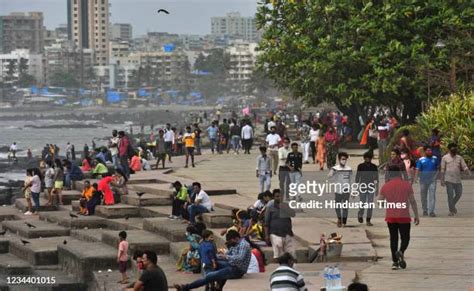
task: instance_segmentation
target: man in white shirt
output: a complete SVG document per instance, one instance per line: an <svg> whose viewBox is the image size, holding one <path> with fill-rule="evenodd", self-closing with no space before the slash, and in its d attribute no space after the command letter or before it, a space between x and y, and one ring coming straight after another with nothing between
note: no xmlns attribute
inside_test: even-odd
<svg viewBox="0 0 474 291"><path fill-rule="evenodd" d="M171 125L168 123L167 122L164 136L165 146L166 152L168 156L169 162L172 163L171 156L172 158L172 149L175 142L175 134L173 130L171 129Z"/></svg>
<svg viewBox="0 0 474 291"><path fill-rule="evenodd" d="M15 159L16 159L17 146L16 142L12 142L14 143L11 145L9 150L12 158Z"/></svg>
<svg viewBox="0 0 474 291"><path fill-rule="evenodd" d="M119 141L117 129L112 131L112 136L109 141L108 147L110 151L112 159L113 164L115 169L116 169L119 167L118 148Z"/></svg>
<svg viewBox="0 0 474 291"><path fill-rule="evenodd" d="M278 153L278 154L279 176L278 174L280 190L286 202L289 198L288 194L290 181L289 175L289 171L288 167L286 163L288 155L290 152L289 145L290 147L290 139L286 137L285 136L283 147L279 148Z"/></svg>
<svg viewBox="0 0 474 291"><path fill-rule="evenodd" d="M269 152L269 156L272 162L272 171L275 176L276 174L277 167L278 163L278 151L279 143L281 142L281 138L280 135L276 134L276 126L274 126L270 128L270 132L267 136L266 138L266 142Z"/></svg>
<svg viewBox="0 0 474 291"><path fill-rule="evenodd" d="M71 143L69 142L67 142L66 149L66 159L69 160L71 159L72 147Z"/></svg>
<svg viewBox="0 0 474 291"><path fill-rule="evenodd" d="M341 207L342 203L349 201L351 187L351 183L352 169L347 165L347 161L349 157L348 153L342 152L338 153L339 165L333 166L330 171L328 175L329 178L332 178L332 183L336 184L335 191L335 202L337 203L335 209L337 217L337 227L345 227L347 222L349 207Z"/></svg>
<svg viewBox="0 0 474 291"><path fill-rule="evenodd" d="M309 133L310 137L310 143L311 155L313 160L313 164L316 164L316 153L317 149L316 146L317 140L319 136L320 129L318 124L313 124L313 125Z"/></svg>
<svg viewBox="0 0 474 291"><path fill-rule="evenodd" d="M244 154L250 154L250 150L252 145L253 139L253 129L250 125L250 122L247 121L246 125L242 128L241 134L242 144L244 148Z"/></svg>
<svg viewBox="0 0 474 291"><path fill-rule="evenodd" d="M201 184L197 182L194 182L192 186L193 186L193 191L194 193L198 193L195 199L194 203L189 206L188 205L188 210L190 223L195 223L195 216L203 213L207 213L211 211L212 209L212 203L207 193L201 189Z"/></svg>

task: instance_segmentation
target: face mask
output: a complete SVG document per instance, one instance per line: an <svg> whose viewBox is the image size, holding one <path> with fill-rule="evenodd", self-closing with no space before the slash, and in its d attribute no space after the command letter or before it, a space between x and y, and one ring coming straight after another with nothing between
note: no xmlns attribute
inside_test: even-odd
<svg viewBox="0 0 474 291"><path fill-rule="evenodd" d="M340 164L343 166L345 166L347 161L348 160L340 160Z"/></svg>
<svg viewBox="0 0 474 291"><path fill-rule="evenodd" d="M405 154L401 154L401 158L404 159L408 156Z"/></svg>

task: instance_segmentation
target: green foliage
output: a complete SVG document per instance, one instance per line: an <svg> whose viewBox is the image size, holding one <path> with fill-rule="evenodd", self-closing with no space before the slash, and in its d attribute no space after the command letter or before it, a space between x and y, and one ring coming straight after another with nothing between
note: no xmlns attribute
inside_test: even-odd
<svg viewBox="0 0 474 291"><path fill-rule="evenodd" d="M18 81L18 87L23 88L29 87L30 86L36 84L36 80L35 77L29 74L25 73L20 73Z"/></svg>
<svg viewBox="0 0 474 291"><path fill-rule="evenodd" d="M432 97L447 93L450 88L448 84L451 64L456 63L459 73L456 81L465 87L472 86L473 59L470 53L474 44L472 36L474 17L474 9L469 1L419 0L403 1L376 1L360 0L348 1L326 0L262 0L258 7L257 24L264 32L259 48L262 52L258 60L259 66L267 68L270 76L280 89L287 89L297 98L302 98L308 105L316 105L323 101L330 101L349 114L355 111L364 112L356 106L380 105L392 108L403 108L403 120L412 119L421 111L421 101L428 100L428 90ZM440 38L445 43L443 49L435 46Z"/></svg>
<svg viewBox="0 0 474 291"><path fill-rule="evenodd" d="M13 59L9 61L7 65L6 80L8 81L12 81L14 78L14 74L15 74L17 69L16 66L16 60Z"/></svg>
<svg viewBox="0 0 474 291"><path fill-rule="evenodd" d="M472 166L474 163L474 124L472 120L473 116L474 100L474 94L472 91L468 93L453 94L447 98L439 98L433 101L429 109L417 118L417 122L422 132L429 134L433 128L439 129L441 133L442 147L442 151L447 151L447 145L453 142L458 144L459 148L459 153L465 158L468 165Z"/></svg>
<svg viewBox="0 0 474 291"><path fill-rule="evenodd" d="M385 160L388 160L391 150L397 145L398 145L400 140L403 135L403 130L409 130L410 135L414 142L420 146L428 142L432 130L427 131L423 129L417 124L411 124L409 125L402 126L395 131L390 141L384 154Z"/></svg>
<svg viewBox="0 0 474 291"><path fill-rule="evenodd" d="M206 56L200 53L194 65L194 69L211 73L210 75L204 76L197 76L196 81L196 90L200 91L208 99L214 99L226 94L229 90L230 86L227 80L230 67L230 56L222 49L214 49Z"/></svg>
<svg viewBox="0 0 474 291"><path fill-rule="evenodd" d="M74 75L69 72L62 70L58 70L54 72L53 71L51 78L50 83L52 86L56 86L70 88L78 87L79 86L79 82Z"/></svg>

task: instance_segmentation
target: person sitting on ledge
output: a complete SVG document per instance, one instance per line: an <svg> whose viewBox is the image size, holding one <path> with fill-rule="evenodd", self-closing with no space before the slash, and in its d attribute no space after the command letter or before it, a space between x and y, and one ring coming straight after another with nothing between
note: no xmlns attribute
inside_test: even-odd
<svg viewBox="0 0 474 291"><path fill-rule="evenodd" d="M95 167L92 172L92 177L95 178L100 178L109 176L109 171L103 160L97 159L96 158Z"/></svg>

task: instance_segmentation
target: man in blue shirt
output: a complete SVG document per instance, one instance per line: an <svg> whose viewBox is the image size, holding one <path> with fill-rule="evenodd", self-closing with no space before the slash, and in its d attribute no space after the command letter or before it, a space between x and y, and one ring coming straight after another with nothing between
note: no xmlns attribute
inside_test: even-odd
<svg viewBox="0 0 474 291"><path fill-rule="evenodd" d="M229 230L226 235L226 244L228 248L226 255L220 256L217 262L217 270L207 273L204 278L195 281L189 284L183 285L173 285L179 291L186 291L198 288L214 281L218 283L217 289L222 291L227 279L239 279L246 273L251 259L251 248L248 242L243 238L241 238L239 233L234 230Z"/></svg>
<svg viewBox="0 0 474 291"><path fill-rule="evenodd" d="M210 141L211 145L211 150L214 155L215 150L217 147L217 139L218 127L217 127L215 122L212 122L211 126L207 128L208 137Z"/></svg>
<svg viewBox="0 0 474 291"><path fill-rule="evenodd" d="M440 163L437 157L433 155L433 152L431 146L424 146L424 151L425 155L417 161L416 166L416 171L414 181L416 181L418 176L420 177L420 187L421 199L423 211L423 216L436 217L435 212L435 207L436 199L435 195L436 191L436 180L439 167Z"/></svg>

